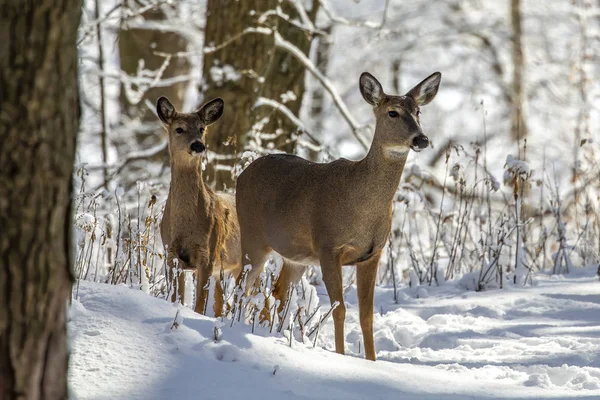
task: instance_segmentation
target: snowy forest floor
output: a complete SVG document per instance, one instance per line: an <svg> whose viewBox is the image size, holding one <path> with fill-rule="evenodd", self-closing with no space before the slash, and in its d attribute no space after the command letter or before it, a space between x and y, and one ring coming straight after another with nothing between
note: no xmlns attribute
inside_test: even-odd
<svg viewBox="0 0 600 400"><path fill-rule="evenodd" d="M280 399L284 398L313 399L462 399L571 398L600 399L600 285L595 267L578 268L567 275L536 275L533 287L509 288L480 292L466 291L459 282L449 282L439 287L402 288L399 292L399 304L393 304L391 289L376 287L374 330L379 361L374 363L364 360L360 350L361 337L355 290L347 292L346 357L334 353L333 324L331 320L322 328L316 347L294 341L291 349L286 336L266 333L252 334L248 325L224 326L218 343L213 340L215 320L184 309L182 326L171 329L177 309L173 304L130 288L81 281L78 300L74 300L70 315L69 332L71 345L70 382L73 397L79 399ZM324 287L317 287L321 302L328 305Z"/></svg>

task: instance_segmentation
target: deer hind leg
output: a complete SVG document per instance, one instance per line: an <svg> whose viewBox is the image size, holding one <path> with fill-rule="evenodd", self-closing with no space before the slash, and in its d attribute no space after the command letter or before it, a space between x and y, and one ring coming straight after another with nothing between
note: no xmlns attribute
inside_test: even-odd
<svg viewBox="0 0 600 400"><path fill-rule="evenodd" d="M226 295L223 290L223 280L227 281L231 273L235 277L239 276L242 268L237 268L230 271L223 271L223 279L221 279L221 272L216 276L215 280L216 280L214 296L214 309L215 317L221 317L224 311L227 313L231 311L231 306L228 302L226 305L226 310L222 310L225 300L226 300L224 296Z"/></svg>
<svg viewBox="0 0 600 400"><path fill-rule="evenodd" d="M264 269L264 265L270 250L264 248L248 251L243 251L243 258L241 271L237 280L237 284L240 285L243 278L245 277L245 292L248 296L254 288L258 285L257 279ZM251 269L245 273L244 270L244 266L251 264Z"/></svg>
<svg viewBox="0 0 600 400"><path fill-rule="evenodd" d="M323 278L332 306L336 301L340 303L333 312L336 352L343 355L345 351L345 346L344 325L346 310L343 298L343 286L341 264L339 256L330 253L328 254L321 254L320 260Z"/></svg>
<svg viewBox="0 0 600 400"><path fill-rule="evenodd" d="M295 285L299 282L306 269L306 265L294 262L283 257L283 264L279 276L274 284L273 295L279 302L278 309L278 314L283 318L282 313L287 302L288 301L290 284Z"/></svg>
<svg viewBox="0 0 600 400"><path fill-rule="evenodd" d="M248 245L248 242L244 243L244 237L242 234L242 260L240 272L236 281L236 286L239 287L243 284L245 285L244 293L247 297L254 291L258 290L260 282L258 280L259 275L264 269L264 264L270 251L271 250L263 246ZM269 315L262 310L259 318L261 323L266 320L270 321ZM234 297L234 303L236 307L241 305L241 301L236 294ZM251 269L245 271L245 266L251 264Z"/></svg>
<svg viewBox="0 0 600 400"><path fill-rule="evenodd" d="M373 319L374 297L374 291L375 283L380 255L380 251L365 261L357 264L357 294L359 306L359 315L361 328L363 335L365 353L366 359L376 361L376 355L373 334Z"/></svg>

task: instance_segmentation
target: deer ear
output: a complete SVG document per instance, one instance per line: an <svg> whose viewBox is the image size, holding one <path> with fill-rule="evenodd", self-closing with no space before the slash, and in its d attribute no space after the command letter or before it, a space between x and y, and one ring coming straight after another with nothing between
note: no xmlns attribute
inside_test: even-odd
<svg viewBox="0 0 600 400"><path fill-rule="evenodd" d="M222 116L224 108L224 101L220 98L216 98L207 103L197 112L205 125L207 126L212 124L218 120Z"/></svg>
<svg viewBox="0 0 600 400"><path fill-rule="evenodd" d="M175 108L172 104L166 97L163 96L158 99L157 104L157 113L161 121L165 124L170 124L174 117L176 112Z"/></svg>
<svg viewBox="0 0 600 400"><path fill-rule="evenodd" d="M419 106L428 104L429 102L433 100L437 93L441 80L441 72L436 72L426 78L407 93L406 95L412 97Z"/></svg>
<svg viewBox="0 0 600 400"><path fill-rule="evenodd" d="M374 76L367 72L363 72L360 77L359 84L360 90L362 95L366 102L375 107L382 103L385 98L385 94L380 83Z"/></svg>

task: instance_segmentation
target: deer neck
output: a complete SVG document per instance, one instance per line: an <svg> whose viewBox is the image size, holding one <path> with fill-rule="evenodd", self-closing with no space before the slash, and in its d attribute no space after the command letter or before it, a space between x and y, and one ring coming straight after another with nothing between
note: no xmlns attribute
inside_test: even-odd
<svg viewBox="0 0 600 400"><path fill-rule="evenodd" d="M173 212L191 213L200 206L205 204L208 200L208 193L203 181L201 157L190 160L188 159L179 160L171 158L171 175L170 194L171 200L176 206Z"/></svg>
<svg viewBox="0 0 600 400"><path fill-rule="evenodd" d="M382 142L376 126L374 138L368 153L364 159L360 161L360 169L363 175L361 177L369 193L376 197L379 202L384 202L387 206L393 199L396 191L399 185L401 177L410 149L390 149L390 145Z"/></svg>

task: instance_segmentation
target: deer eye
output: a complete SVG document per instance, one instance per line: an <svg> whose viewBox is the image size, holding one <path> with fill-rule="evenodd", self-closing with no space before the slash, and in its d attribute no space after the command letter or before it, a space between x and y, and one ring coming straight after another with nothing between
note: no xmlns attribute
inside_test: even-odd
<svg viewBox="0 0 600 400"><path fill-rule="evenodd" d="M391 118L397 118L399 116L398 112L394 111L389 111L388 114Z"/></svg>
<svg viewBox="0 0 600 400"><path fill-rule="evenodd" d="M421 111L419 110L417 110L416 115L418 118L421 114Z"/></svg>
<svg viewBox="0 0 600 400"><path fill-rule="evenodd" d="M177 134L182 134L184 132L183 128L179 128L181 127L177 128L175 129L177 130L175 130Z"/></svg>

